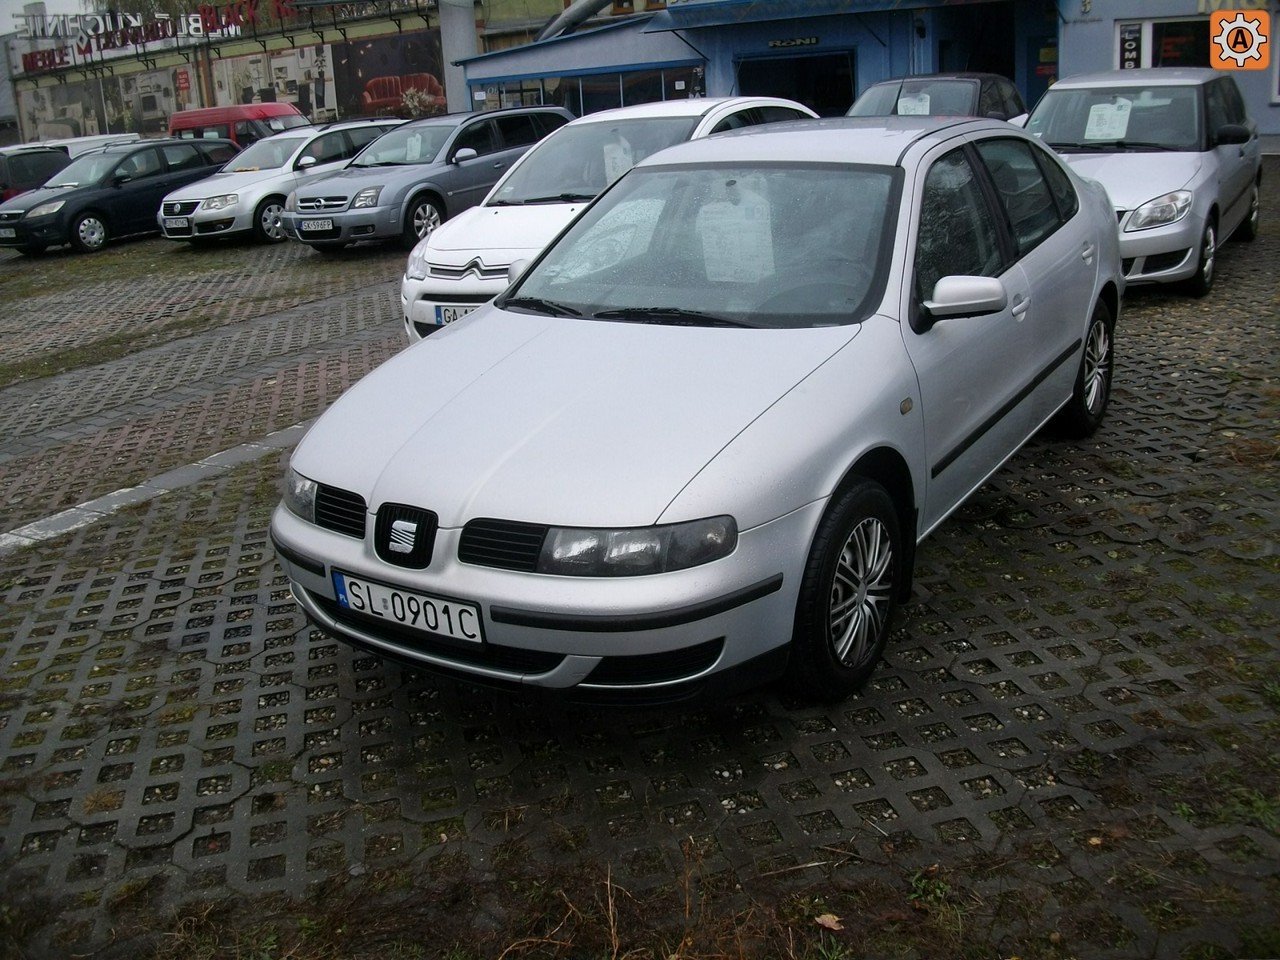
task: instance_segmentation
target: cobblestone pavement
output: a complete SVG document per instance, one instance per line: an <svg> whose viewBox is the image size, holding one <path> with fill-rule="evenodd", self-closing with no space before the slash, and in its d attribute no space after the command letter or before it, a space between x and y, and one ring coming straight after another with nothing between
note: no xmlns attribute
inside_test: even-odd
<svg viewBox="0 0 1280 960"><path fill-rule="evenodd" d="M1262 237L1221 250L1219 287L1205 300L1135 292L1120 320L1115 398L1105 428L1084 445L1038 437L920 549L915 593L870 689L836 708L790 703L771 690L682 712L607 713L533 704L414 674L356 652L305 624L274 562L266 530L285 456L270 451L35 546L0 551L0 927L33 903L44 912L26 926L23 956L140 956L137 913L217 894L306 896L330 880L394 867L416 878L439 866L480 879L499 876L514 847L528 862L607 864L619 886L635 891L677 883L692 870L699 888L750 897L781 879L815 897L864 881L882 883L918 908L946 898L990 956L1210 958L1280 948L1280 759L1280 586L1277 533L1280 161L1268 160ZM193 250L147 239L89 258L0 259L0 362L26 362L74 342L105 342L136 324L155 324L155 337L126 356L0 390L0 532L304 421L402 345L395 281L404 253L372 248L329 260L293 245ZM210 314L194 330L172 324L175 312ZM85 282L52 288L49 278L80 272ZM883 912L882 927L917 922Z"/></svg>

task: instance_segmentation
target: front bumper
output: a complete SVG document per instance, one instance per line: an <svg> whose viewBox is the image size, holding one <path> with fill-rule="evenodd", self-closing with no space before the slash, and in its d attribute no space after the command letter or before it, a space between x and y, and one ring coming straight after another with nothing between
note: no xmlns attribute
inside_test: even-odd
<svg viewBox="0 0 1280 960"><path fill-rule="evenodd" d="M44 247L64 244L68 242L56 216L48 216L35 221L25 220L0 223L0 233L12 230L15 236L0 236L0 247Z"/></svg>
<svg viewBox="0 0 1280 960"><path fill-rule="evenodd" d="M344 210L309 213L287 211L282 215L281 222L287 237L305 243L350 243L359 241L398 238L402 233L399 208L373 207L356 210Z"/></svg>
<svg viewBox="0 0 1280 960"><path fill-rule="evenodd" d="M522 573L460 562L456 557L461 530L440 528L428 570L410 570L386 564L375 556L369 543L319 528L278 507L272 519L271 536L294 597L314 623L357 646L438 673L511 688L538 688L570 699L600 702L668 702L695 696L733 676L735 686L767 683L785 663L792 632L801 567L824 504L818 503L740 535L735 553L717 562L673 573L633 578L581 578ZM477 606L480 611L483 641L465 643L352 612L338 605L333 570Z"/></svg>
<svg viewBox="0 0 1280 960"><path fill-rule="evenodd" d="M1176 223L1128 233L1125 228L1134 211L1121 212L1118 218L1120 252L1122 261L1122 269L1128 285L1177 282L1188 279L1196 273L1199 261L1199 244L1205 225L1205 218L1193 210Z"/></svg>
<svg viewBox="0 0 1280 960"><path fill-rule="evenodd" d="M204 210L198 205L204 201L198 201L194 210L188 211L189 203L183 203L181 212L171 215L165 213L163 209L157 214L157 223L164 238L182 241L199 238L242 233L253 230L253 209L245 209L244 203L214 211Z"/></svg>
<svg viewBox="0 0 1280 960"><path fill-rule="evenodd" d="M465 313L491 300L505 289L507 268L504 266L491 277L480 277L471 272L457 279L445 279L433 276L421 279L403 276L400 297L406 335L411 343L416 342Z"/></svg>

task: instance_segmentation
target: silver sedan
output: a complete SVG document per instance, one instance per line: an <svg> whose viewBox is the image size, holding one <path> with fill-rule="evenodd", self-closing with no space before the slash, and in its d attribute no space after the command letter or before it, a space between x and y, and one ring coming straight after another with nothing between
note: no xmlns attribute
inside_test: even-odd
<svg viewBox="0 0 1280 960"><path fill-rule="evenodd" d="M805 697L836 701L864 685L882 654L897 604L909 594L915 546L1048 421L1077 436L1096 430L1108 404L1113 366L1112 337L1123 291L1115 219L1105 193L1021 130L997 121L930 118L839 119L770 125L672 147L636 165L597 200L497 299L395 357L339 398L294 451L271 536L295 597L315 624L357 646L455 676L601 702L674 701L785 677Z"/></svg>

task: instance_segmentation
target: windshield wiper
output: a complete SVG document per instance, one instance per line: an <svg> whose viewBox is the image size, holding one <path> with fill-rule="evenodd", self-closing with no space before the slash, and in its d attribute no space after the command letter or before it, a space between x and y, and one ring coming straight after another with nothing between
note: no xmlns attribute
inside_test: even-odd
<svg viewBox="0 0 1280 960"><path fill-rule="evenodd" d="M567 305L541 298L540 297L510 297L498 305L504 309L513 307L526 309L532 312L556 316L582 317L581 311Z"/></svg>
<svg viewBox="0 0 1280 960"><path fill-rule="evenodd" d="M631 322L717 327L751 327L751 324L699 311L675 307L628 307L597 312L593 315L595 319Z"/></svg>
<svg viewBox="0 0 1280 960"><path fill-rule="evenodd" d="M570 192L563 192L558 194L539 197L529 198L519 202L530 204L552 203L559 202L579 202L593 200L597 194L592 193Z"/></svg>
<svg viewBox="0 0 1280 960"><path fill-rule="evenodd" d="M1180 148L1157 142L1119 139L1115 140L1080 142L1048 142L1049 146L1055 149L1063 148L1097 152L1104 152L1129 149L1146 149L1162 151L1173 151Z"/></svg>

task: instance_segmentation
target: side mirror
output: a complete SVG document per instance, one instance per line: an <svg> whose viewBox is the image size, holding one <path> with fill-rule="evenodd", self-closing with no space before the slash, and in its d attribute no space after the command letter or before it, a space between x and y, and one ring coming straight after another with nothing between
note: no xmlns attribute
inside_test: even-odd
<svg viewBox="0 0 1280 960"><path fill-rule="evenodd" d="M1216 131L1216 143L1220 145L1246 144L1252 137L1252 132L1247 126L1240 124L1225 124Z"/></svg>
<svg viewBox="0 0 1280 960"><path fill-rule="evenodd" d="M308 155L299 159L296 166L300 169L305 169L315 165L318 163L318 158Z"/></svg>
<svg viewBox="0 0 1280 960"><path fill-rule="evenodd" d="M112 177L111 182L112 186L117 187L121 186L126 183L130 182L133 178L132 176L125 174L119 174Z"/></svg>
<svg viewBox="0 0 1280 960"><path fill-rule="evenodd" d="M511 263L508 269L507 276L508 284L514 284L529 266L531 261L527 259L521 259Z"/></svg>
<svg viewBox="0 0 1280 960"><path fill-rule="evenodd" d="M474 148L464 147L457 150L453 155L452 162L459 163L476 158L479 154Z"/></svg>
<svg viewBox="0 0 1280 960"><path fill-rule="evenodd" d="M925 301L922 305L927 316L934 320L953 317L989 315L1004 310L1008 304L1008 295L1001 281L997 278L970 276L945 276L937 281L931 299Z"/></svg>

